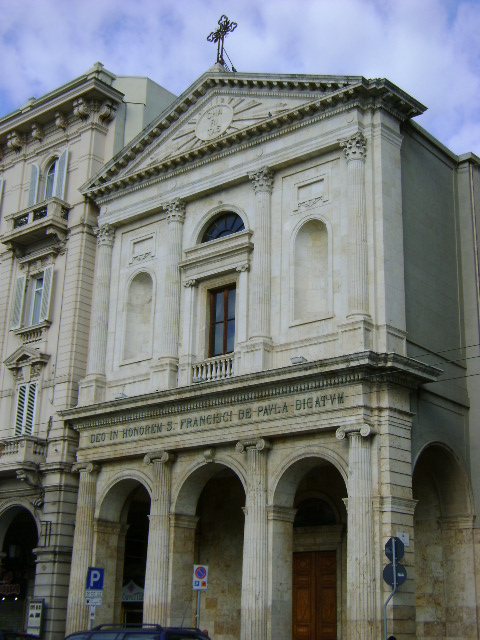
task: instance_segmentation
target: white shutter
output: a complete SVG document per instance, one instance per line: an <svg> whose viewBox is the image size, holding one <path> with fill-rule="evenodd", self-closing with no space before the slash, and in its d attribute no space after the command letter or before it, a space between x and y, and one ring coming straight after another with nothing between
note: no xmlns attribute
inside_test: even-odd
<svg viewBox="0 0 480 640"><path fill-rule="evenodd" d="M15 436L32 435L33 429L36 400L36 383L27 383L19 386L17 400L16 416L14 434Z"/></svg>
<svg viewBox="0 0 480 640"><path fill-rule="evenodd" d="M39 321L42 322L48 319L49 307L50 305L51 289L53 274L53 265L46 267L43 276L43 286L41 302L40 313Z"/></svg>
<svg viewBox="0 0 480 640"><path fill-rule="evenodd" d="M24 427L24 431L23 431L25 435L32 435L33 431L35 409L36 399L36 383L30 383L28 386L28 391L25 410Z"/></svg>
<svg viewBox="0 0 480 640"><path fill-rule="evenodd" d="M53 196L63 200L64 198L65 186L67 169L68 157L68 148L63 151L63 152L60 156L57 163L55 174L55 179L53 189Z"/></svg>
<svg viewBox="0 0 480 640"><path fill-rule="evenodd" d="M25 294L26 276L22 275L17 277L15 285L15 289L12 313L11 318L11 329L17 329L21 327L22 323L23 310L24 304Z"/></svg>
<svg viewBox="0 0 480 640"><path fill-rule="evenodd" d="M34 205L37 201L39 181L40 170L37 164L31 164L31 173L29 193L28 202L29 207Z"/></svg>

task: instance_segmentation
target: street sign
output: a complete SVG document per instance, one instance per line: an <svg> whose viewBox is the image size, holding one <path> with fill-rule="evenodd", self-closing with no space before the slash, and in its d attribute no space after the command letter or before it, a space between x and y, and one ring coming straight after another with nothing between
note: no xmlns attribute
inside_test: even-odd
<svg viewBox="0 0 480 640"><path fill-rule="evenodd" d="M198 591L208 590L208 566L202 565L194 565L193 578L193 590Z"/></svg>
<svg viewBox="0 0 480 640"><path fill-rule="evenodd" d="M383 579L389 586L394 587L394 568L392 563L388 563L385 567L383 571ZM400 564L396 564L396 585L398 586L402 585L405 581L407 577L407 573L405 567Z"/></svg>
<svg viewBox="0 0 480 640"><path fill-rule="evenodd" d="M404 543L397 537L391 537L387 542L385 546L385 553L388 558L392 562L398 562L404 555ZM395 554L393 553L395 548Z"/></svg>
<svg viewBox="0 0 480 640"><path fill-rule="evenodd" d="M102 603L104 576L104 568L90 567L89 566L87 574L85 597L85 604L91 607L100 606Z"/></svg>

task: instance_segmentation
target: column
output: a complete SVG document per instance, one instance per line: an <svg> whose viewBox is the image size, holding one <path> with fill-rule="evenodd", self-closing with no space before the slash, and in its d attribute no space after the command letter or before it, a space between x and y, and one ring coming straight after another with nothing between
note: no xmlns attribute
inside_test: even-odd
<svg viewBox="0 0 480 640"><path fill-rule="evenodd" d="M236 446L236 452L246 453L247 481L245 517L241 609L241 640L264 640L267 636L267 610L268 566L267 533L266 487L267 461L266 451L272 446L262 438L251 442L239 442Z"/></svg>
<svg viewBox="0 0 480 640"><path fill-rule="evenodd" d="M344 440L348 435L349 447L348 510L347 554L347 640L376 640L375 595L375 568L371 460L369 436L374 434L373 430L367 425L336 429L337 440Z"/></svg>
<svg viewBox="0 0 480 640"><path fill-rule="evenodd" d="M95 625L104 624L111 624L120 619L121 613L123 577L123 565L125 549L125 537L128 529L128 525L116 522L101 520L96 519L94 523L94 544L95 554L93 560L93 566L105 568L103 597L101 607L96 608Z"/></svg>
<svg viewBox="0 0 480 640"><path fill-rule="evenodd" d="M253 184L255 196L254 249L250 281L249 330L249 345L246 346L245 359L246 372L251 371L263 370L270 367L272 347L270 331L271 285L271 196L273 189L273 172L266 166L257 171L248 174Z"/></svg>
<svg viewBox="0 0 480 640"><path fill-rule="evenodd" d="M155 368L155 380L159 389L171 388L177 386L178 358L178 348L179 336L181 276L179 266L182 259L182 241L183 225L185 217L185 204L178 199L176 199L163 205L167 213L166 257L165 264L165 275L164 279L165 285L163 302L161 306L160 337L160 350L159 363Z"/></svg>
<svg viewBox="0 0 480 640"><path fill-rule="evenodd" d="M97 247L90 326L89 346L87 366L87 377L80 383L79 404L84 405L104 401L106 352L107 344L110 285L111 277L111 263L115 231L109 224L93 230L97 237Z"/></svg>
<svg viewBox="0 0 480 640"><path fill-rule="evenodd" d="M195 561L195 532L199 517L193 515L179 514L172 514L170 518L171 556L169 600L170 609L169 614L169 626L194 626L195 622L194 607L192 596L192 585L193 565Z"/></svg>
<svg viewBox="0 0 480 640"><path fill-rule="evenodd" d="M362 133L358 132L349 139L342 141L341 145L344 149L347 162L348 180L348 196L350 215L349 224L351 231L349 273L349 315L369 315L368 292L368 268L365 181L365 170L366 140Z"/></svg>
<svg viewBox="0 0 480 640"><path fill-rule="evenodd" d="M90 463L78 463L72 466L72 472L80 471L80 478L78 494L71 571L67 610L66 634L88 628L89 609L85 604L85 594L87 571L91 563L93 555L94 519L96 488L96 482L98 467Z"/></svg>
<svg viewBox="0 0 480 640"><path fill-rule="evenodd" d="M147 562L145 580L143 622L166 625L168 613L169 542L171 483L171 466L176 458L173 454L163 451L147 454L144 459L144 464L152 465L153 477L148 539Z"/></svg>

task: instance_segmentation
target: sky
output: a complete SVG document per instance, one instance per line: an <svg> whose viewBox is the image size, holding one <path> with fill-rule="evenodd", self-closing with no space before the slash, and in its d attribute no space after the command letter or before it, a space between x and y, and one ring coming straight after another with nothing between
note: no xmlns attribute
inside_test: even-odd
<svg viewBox="0 0 480 640"><path fill-rule="evenodd" d="M146 75L178 96L216 61L216 45L207 41L208 34L215 29L222 13L239 25L227 38L224 47L237 71L335 75L361 75L368 78L387 78L426 106L429 110L415 120L457 155L471 151L480 156L480 0L96 0L0 0L0 118L22 105L31 97L38 97L84 73L98 60L116 75Z"/></svg>

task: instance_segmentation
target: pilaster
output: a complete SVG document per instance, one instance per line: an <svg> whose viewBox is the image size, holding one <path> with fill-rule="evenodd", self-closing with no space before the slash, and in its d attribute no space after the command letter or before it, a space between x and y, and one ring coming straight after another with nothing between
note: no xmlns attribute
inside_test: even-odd
<svg viewBox="0 0 480 640"><path fill-rule="evenodd" d="M96 481L99 468L91 463L86 464L76 463L72 468L72 472L78 471L80 475L74 537L72 561L67 609L66 635L88 627L88 608L85 604L85 587L88 568L91 564L93 553L95 499L96 495Z"/></svg>

